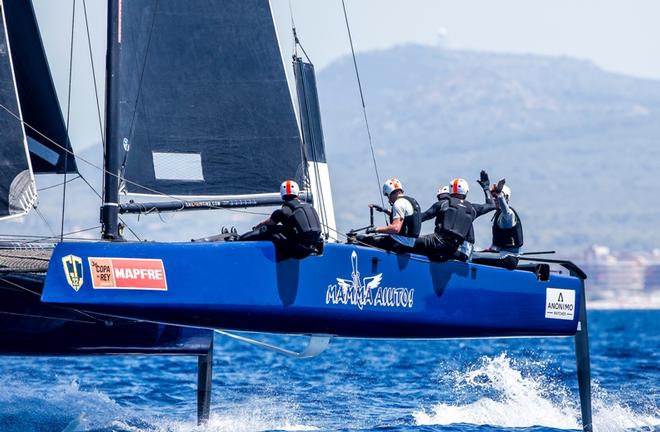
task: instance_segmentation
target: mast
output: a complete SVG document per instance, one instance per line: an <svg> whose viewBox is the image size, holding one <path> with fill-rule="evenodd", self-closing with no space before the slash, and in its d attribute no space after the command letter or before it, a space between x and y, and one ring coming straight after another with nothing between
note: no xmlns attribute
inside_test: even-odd
<svg viewBox="0 0 660 432"><path fill-rule="evenodd" d="M105 141L104 148L104 164L103 203L101 209L102 239L117 240L122 239L119 229L118 219L119 195L119 179L120 161L119 156L120 148L116 130L113 120L117 118L118 81L119 53L121 38L121 31L119 27L120 0L108 0L107 26L106 77Z"/></svg>

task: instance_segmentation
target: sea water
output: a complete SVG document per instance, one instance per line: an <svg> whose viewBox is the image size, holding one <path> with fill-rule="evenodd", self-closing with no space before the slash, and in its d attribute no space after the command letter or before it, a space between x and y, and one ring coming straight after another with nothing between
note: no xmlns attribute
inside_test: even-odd
<svg viewBox="0 0 660 432"><path fill-rule="evenodd" d="M326 352L313 359L293 359L217 335L215 348L212 411L209 423L198 427L195 420L196 359L192 357L120 357L50 358L0 357L0 431L252 431L275 430L321 431L328 430L355 431L493 431L498 430L539 431L574 430L581 428L573 338L413 341L334 340ZM594 421L595 431L660 430L660 311L590 311L588 315L591 347ZM290 348L303 347L304 339L269 336L266 341L281 343Z"/></svg>

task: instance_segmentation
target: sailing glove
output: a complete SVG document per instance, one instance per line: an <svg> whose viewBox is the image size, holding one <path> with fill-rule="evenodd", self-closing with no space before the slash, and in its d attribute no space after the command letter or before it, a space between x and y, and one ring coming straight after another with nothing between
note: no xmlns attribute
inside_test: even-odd
<svg viewBox="0 0 660 432"><path fill-rule="evenodd" d="M506 181L503 177L497 184L495 190L497 194L501 193L502 191L502 189L505 184Z"/></svg>
<svg viewBox="0 0 660 432"><path fill-rule="evenodd" d="M476 181L484 190L488 190L490 184L489 177L486 171L485 170L481 170L480 175L480 179Z"/></svg>

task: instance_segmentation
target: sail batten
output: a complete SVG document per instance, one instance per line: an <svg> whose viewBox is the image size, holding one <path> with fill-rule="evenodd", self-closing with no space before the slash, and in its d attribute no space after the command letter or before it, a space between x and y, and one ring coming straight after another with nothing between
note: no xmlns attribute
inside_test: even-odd
<svg viewBox="0 0 660 432"><path fill-rule="evenodd" d="M187 196L208 196L269 193L277 190L284 178L297 178L302 171L301 139L268 1L262 0L209 0L202 2L182 2L174 0L135 0L122 3L120 24L114 32L121 33L118 61L111 69L118 74L119 96L112 103L118 107L116 117L109 122L117 129L117 138L127 150L123 175L128 180L124 186L129 193L152 194L157 191L170 195ZM112 40L119 41L117 33Z"/></svg>

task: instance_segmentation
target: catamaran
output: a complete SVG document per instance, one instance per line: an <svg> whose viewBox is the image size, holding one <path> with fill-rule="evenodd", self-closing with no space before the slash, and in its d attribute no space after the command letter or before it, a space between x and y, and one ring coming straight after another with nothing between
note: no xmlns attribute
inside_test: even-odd
<svg viewBox="0 0 660 432"><path fill-rule="evenodd" d="M0 254L0 353L17 355L173 354L199 356L198 419L203 422L209 415L214 331L297 357L319 354L332 338L425 339L554 336L574 336L584 431L591 429L589 359L583 271L568 261L533 259L562 266L563 270L542 278L534 273L455 261L436 263L416 254L398 254L338 241L313 64L296 56L293 61L298 112L289 88L268 0L216 0L195 3L172 0L108 0L103 204L101 238L92 242L60 241L53 248L6 243ZM0 36L0 164L0 216L19 218L36 204L35 173L75 173L80 162L73 154L30 0L4 0L0 2L4 30ZM279 205L278 184L284 179L296 179L305 187L304 198L312 203L321 216L326 244L323 252L301 260L278 260L272 242L208 241L170 243L125 241L119 214ZM309 348L297 353L265 344L232 331L309 335ZM120 190L138 196L170 197L168 202L121 202Z"/></svg>

